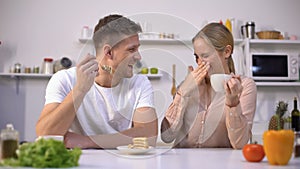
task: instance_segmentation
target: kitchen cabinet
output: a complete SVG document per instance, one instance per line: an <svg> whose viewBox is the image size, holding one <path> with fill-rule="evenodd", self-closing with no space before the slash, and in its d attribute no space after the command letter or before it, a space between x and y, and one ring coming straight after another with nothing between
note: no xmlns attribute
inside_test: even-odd
<svg viewBox="0 0 300 169"><path fill-rule="evenodd" d="M254 118L253 130L253 135L261 137L263 133L268 127L263 125L258 125L258 123L267 124L270 119L275 113L276 106L277 102L281 100L288 102L290 106L293 104L293 98L296 97L300 98L300 80L296 81L272 81L256 81L257 91L257 99L256 110ZM244 63L246 65L245 59L250 58L251 53L292 53L299 56L300 52L300 40L275 40L253 39L244 39L244 42L242 43L244 58ZM288 107L287 116L291 112L292 106ZM245 72L247 66L245 65ZM298 62L300 61L298 58Z"/></svg>

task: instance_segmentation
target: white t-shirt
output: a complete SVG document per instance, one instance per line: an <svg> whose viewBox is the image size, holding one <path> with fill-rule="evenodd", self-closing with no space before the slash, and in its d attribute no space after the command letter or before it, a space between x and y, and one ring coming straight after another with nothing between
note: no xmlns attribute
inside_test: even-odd
<svg viewBox="0 0 300 169"><path fill-rule="evenodd" d="M148 78L142 75L135 75L131 78L123 78L116 87L110 88L101 87L95 83L84 97L83 101L77 111L75 120L73 122L70 130L74 132L86 135L107 134L114 133L131 128L134 111L138 108L143 107L154 107L153 96L153 89ZM60 71L54 74L47 85L45 98L46 100L45 104L52 103L61 103L68 94L73 88L76 82L76 67L74 67L69 69Z"/></svg>

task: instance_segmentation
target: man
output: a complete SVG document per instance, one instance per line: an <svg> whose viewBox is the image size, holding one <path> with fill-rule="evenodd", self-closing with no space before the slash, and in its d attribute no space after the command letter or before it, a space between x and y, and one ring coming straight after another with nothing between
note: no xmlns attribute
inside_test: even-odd
<svg viewBox="0 0 300 169"><path fill-rule="evenodd" d="M53 75L47 86L46 93L46 102L36 126L36 132L38 136L47 135L64 135L64 140L66 147L71 148L75 147L86 148L114 148L120 145L126 145L132 143L132 137L148 137L150 145L155 145L157 134L157 116L153 104L153 90L149 81L146 77L139 75L133 75L133 66L141 57L138 50L140 45L139 40L138 33L141 32L141 27L127 18L120 15L110 15L100 19L95 28L93 38L96 51L96 57L88 55L81 60L76 67L60 71Z"/></svg>

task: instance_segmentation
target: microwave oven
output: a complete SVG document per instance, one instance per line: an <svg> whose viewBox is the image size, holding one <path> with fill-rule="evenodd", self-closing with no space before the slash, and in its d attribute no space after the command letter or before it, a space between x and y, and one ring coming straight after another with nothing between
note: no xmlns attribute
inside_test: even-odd
<svg viewBox="0 0 300 169"><path fill-rule="evenodd" d="M250 53L250 58L248 58L248 73L247 73L249 77L250 77L256 81L294 81L299 80L299 67L298 54L284 53Z"/></svg>

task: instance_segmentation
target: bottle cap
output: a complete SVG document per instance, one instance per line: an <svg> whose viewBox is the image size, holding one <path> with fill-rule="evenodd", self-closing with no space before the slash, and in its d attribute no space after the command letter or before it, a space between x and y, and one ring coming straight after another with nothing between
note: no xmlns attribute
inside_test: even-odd
<svg viewBox="0 0 300 169"><path fill-rule="evenodd" d="M52 62L54 60L51 58L44 58L44 61L47 62Z"/></svg>

